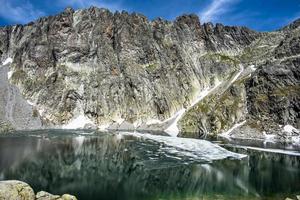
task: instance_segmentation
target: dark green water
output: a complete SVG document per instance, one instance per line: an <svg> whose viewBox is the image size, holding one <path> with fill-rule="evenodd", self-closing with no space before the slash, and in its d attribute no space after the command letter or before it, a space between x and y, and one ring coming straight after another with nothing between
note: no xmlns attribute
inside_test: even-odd
<svg viewBox="0 0 300 200"><path fill-rule="evenodd" d="M152 136L144 137L127 134L71 131L37 131L33 132L23 132L0 136L0 180L18 179L30 184L36 192L42 190L57 194L70 193L83 200L165 200L240 199L280 199L300 193L300 153L296 152L292 155L278 153L262 152L258 150L248 150L232 145L225 147L229 150L249 155L245 157L232 153L206 141L200 141L185 139L168 138L161 136Z"/></svg>

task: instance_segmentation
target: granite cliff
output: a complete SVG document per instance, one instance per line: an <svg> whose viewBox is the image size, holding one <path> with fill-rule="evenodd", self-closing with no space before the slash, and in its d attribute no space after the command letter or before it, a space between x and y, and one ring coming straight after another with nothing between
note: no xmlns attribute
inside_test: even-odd
<svg viewBox="0 0 300 200"><path fill-rule="evenodd" d="M0 126L9 129L70 128L92 128L126 130L164 131L168 134L199 138L208 135L218 135L236 127L238 137L254 136L260 138L274 132L282 133L284 126L288 134L299 134L300 122L299 86L300 74L300 28L299 20L277 31L271 32L256 32L245 27L225 26L221 24L201 23L196 15L184 15L171 22L159 18L151 21L141 14L122 12L111 13L108 9L91 8L75 11L69 7L56 16L45 17L25 25L8 26L0 28L0 58L3 63L1 78L5 86L0 88L2 95L0 102ZM13 97L18 96L17 101L13 102L7 100L10 93ZM14 93L7 92L7 88L14 88ZM2 76L7 69L7 77ZM11 114L7 116L8 106Z"/></svg>

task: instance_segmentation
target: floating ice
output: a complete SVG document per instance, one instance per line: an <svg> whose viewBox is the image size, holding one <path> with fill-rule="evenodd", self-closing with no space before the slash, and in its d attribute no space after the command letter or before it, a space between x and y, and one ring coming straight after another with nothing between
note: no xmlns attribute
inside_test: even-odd
<svg viewBox="0 0 300 200"><path fill-rule="evenodd" d="M278 149L273 149L263 148L257 147L245 146L235 145L235 147L246 149L255 150L265 152L276 153L288 155L300 156L300 152L288 150Z"/></svg>
<svg viewBox="0 0 300 200"><path fill-rule="evenodd" d="M121 132L120 134L134 135L135 136L141 138L149 139L163 144L160 148L165 151L179 155L201 160L205 160L209 161L218 160L229 158L241 159L246 157L246 155L239 154L231 152L217 145L205 140L186 138L173 137L167 136L153 135L145 133L131 132Z"/></svg>

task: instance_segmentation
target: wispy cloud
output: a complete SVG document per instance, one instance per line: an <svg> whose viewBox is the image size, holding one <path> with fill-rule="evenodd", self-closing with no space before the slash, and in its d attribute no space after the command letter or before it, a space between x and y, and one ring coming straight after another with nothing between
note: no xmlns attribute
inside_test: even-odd
<svg viewBox="0 0 300 200"><path fill-rule="evenodd" d="M239 0L212 0L210 4L199 13L200 19L204 22L213 21L217 19L223 14L224 14L230 10L232 4L237 2Z"/></svg>
<svg viewBox="0 0 300 200"><path fill-rule="evenodd" d="M113 11L120 10L122 10L121 1L115 1L115 2L99 0L59 0L60 4L66 6L71 6L77 8L86 8L92 6L107 8Z"/></svg>
<svg viewBox="0 0 300 200"><path fill-rule="evenodd" d="M30 2L26 1L14 1L0 0L1 5L0 8L0 14L1 18L3 18L11 22L18 23L26 23L30 21L34 20L41 16L45 15L45 13L35 8Z"/></svg>

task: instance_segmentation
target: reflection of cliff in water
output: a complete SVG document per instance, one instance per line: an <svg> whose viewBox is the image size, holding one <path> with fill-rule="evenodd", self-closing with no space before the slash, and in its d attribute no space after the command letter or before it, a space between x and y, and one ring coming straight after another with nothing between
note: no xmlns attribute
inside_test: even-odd
<svg viewBox="0 0 300 200"><path fill-rule="evenodd" d="M299 181L300 179L299 158L295 157L274 155L269 157L258 155L243 161L227 159L210 163L204 162L200 160L192 162L188 157L179 157L166 152L161 152L160 143L131 136L120 137L120 135L102 134L95 136L61 136L48 138L26 137L6 137L0 139L0 173L3 179L18 179L29 183L36 191L44 190L59 194L68 192L76 195L81 199L122 199L126 200L143 199L156 199L161 196L167 199L176 199L182 197L190 197L219 194L225 195L229 194L239 196L256 196L277 193L291 193L300 191Z"/></svg>

